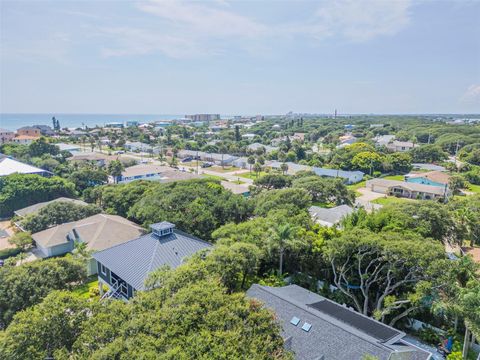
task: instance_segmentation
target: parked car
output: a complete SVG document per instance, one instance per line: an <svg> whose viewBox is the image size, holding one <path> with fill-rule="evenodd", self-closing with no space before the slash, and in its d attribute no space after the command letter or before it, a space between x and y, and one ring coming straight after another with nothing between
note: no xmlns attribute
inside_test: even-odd
<svg viewBox="0 0 480 360"><path fill-rule="evenodd" d="M214 165L214 163L209 162L205 162L200 166L203 168L205 168L210 167Z"/></svg>
<svg viewBox="0 0 480 360"><path fill-rule="evenodd" d="M194 159L191 157L187 157L182 160L183 163L192 161Z"/></svg>
<svg viewBox="0 0 480 360"><path fill-rule="evenodd" d="M114 154L117 155L123 154L126 152L121 150L119 151L115 151Z"/></svg>

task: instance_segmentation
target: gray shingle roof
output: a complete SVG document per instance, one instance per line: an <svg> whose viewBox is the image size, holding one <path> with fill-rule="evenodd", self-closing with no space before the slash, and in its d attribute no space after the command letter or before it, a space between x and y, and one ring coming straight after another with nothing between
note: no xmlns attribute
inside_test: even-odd
<svg viewBox="0 0 480 360"><path fill-rule="evenodd" d="M175 229L173 233L159 237L151 233L127 242L93 254L93 257L123 279L137 290L144 290L144 283L150 273L164 265L174 268L178 267L184 259L203 249L211 247L211 244Z"/></svg>
<svg viewBox="0 0 480 360"><path fill-rule="evenodd" d="M375 356L380 360L387 360L398 347L404 334L398 330L382 325L398 334L392 339L383 343L378 339L327 314L319 311L309 305L324 301L330 301L317 294L295 285L276 288L254 284L247 292L248 296L262 301L266 307L274 311L283 330L282 335L288 346L294 353L297 360L311 360L320 358L341 360L360 359L367 354ZM402 349L412 350L411 356L404 359L426 360L430 358L430 354L405 342ZM301 329L305 323L312 324L308 332ZM296 326L291 323L293 316L300 320ZM366 322L379 323L371 318L364 317ZM352 311L357 316L364 316Z"/></svg>
<svg viewBox="0 0 480 360"><path fill-rule="evenodd" d="M332 226L339 222L346 216L352 213L354 210L353 208L347 205L342 205L331 208L323 208L316 206L312 206L309 208L309 212L312 218L317 222L323 225Z"/></svg>

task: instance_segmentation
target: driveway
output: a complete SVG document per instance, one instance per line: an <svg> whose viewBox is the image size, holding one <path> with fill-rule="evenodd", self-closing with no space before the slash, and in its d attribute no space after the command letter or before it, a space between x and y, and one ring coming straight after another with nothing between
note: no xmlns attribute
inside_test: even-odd
<svg viewBox="0 0 480 360"><path fill-rule="evenodd" d="M12 248L16 246L9 244L8 240L13 234L13 229L11 226L10 220L5 220L7 221L0 221L0 250L1 250L8 248Z"/></svg>
<svg viewBox="0 0 480 360"><path fill-rule="evenodd" d="M356 198L355 203L355 204L358 208L359 206L364 207L367 212L371 212L371 211L380 209L383 205L373 203L372 201L379 198L385 197L385 195L380 193L377 193L372 191L367 188L360 188L356 190L363 195Z"/></svg>

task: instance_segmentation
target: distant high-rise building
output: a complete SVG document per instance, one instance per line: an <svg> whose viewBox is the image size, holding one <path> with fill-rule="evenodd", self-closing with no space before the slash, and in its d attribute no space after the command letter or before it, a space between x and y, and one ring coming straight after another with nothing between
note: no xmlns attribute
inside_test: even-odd
<svg viewBox="0 0 480 360"><path fill-rule="evenodd" d="M193 121L204 121L206 122L220 120L220 114L194 114L192 115L186 115L185 118L190 119Z"/></svg>

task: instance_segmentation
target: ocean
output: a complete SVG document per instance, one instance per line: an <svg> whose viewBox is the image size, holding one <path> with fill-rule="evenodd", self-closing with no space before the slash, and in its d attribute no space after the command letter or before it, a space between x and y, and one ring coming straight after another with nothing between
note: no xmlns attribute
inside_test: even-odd
<svg viewBox="0 0 480 360"><path fill-rule="evenodd" d="M138 121L139 123L143 123L161 120L166 120L180 118L184 117L184 115L172 115L126 114L46 114L28 114L0 113L0 128L4 128L12 131L24 126L39 125L47 125L52 126L52 117L54 116L59 121L62 128L66 127L71 128L84 127L82 126L94 127L97 125L102 126L107 123L112 122Z"/></svg>

